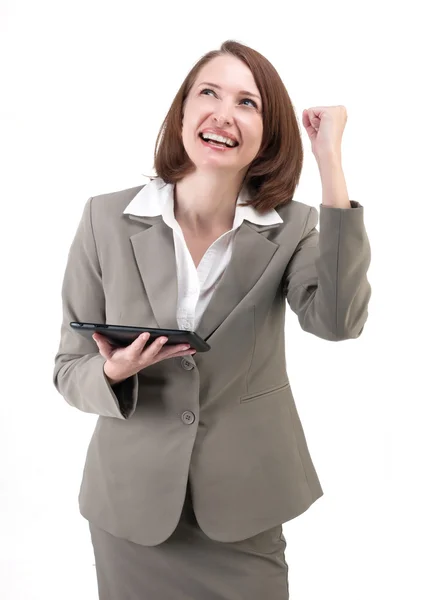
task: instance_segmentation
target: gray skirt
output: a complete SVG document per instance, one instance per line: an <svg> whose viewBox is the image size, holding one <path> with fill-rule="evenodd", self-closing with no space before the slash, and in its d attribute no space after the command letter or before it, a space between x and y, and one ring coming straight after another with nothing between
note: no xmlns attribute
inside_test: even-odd
<svg viewBox="0 0 430 600"><path fill-rule="evenodd" d="M281 524L243 541L227 543L211 540L199 527L194 514L188 486L183 510L178 526L166 541L156 546L143 546L115 536L89 523L96 564L97 581L100 600L260 600L289 600L288 566L285 560L286 543Z"/></svg>

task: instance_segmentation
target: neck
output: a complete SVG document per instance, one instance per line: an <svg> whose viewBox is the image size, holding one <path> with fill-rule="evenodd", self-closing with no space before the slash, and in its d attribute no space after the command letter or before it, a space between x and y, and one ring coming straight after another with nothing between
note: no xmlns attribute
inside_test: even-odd
<svg viewBox="0 0 430 600"><path fill-rule="evenodd" d="M232 229L236 207L236 201L242 185L243 177L240 173L230 177L217 174L212 176L207 173L195 171L185 177L175 185L174 198L176 220L189 231L195 233L208 233L219 230L227 230Z"/></svg>

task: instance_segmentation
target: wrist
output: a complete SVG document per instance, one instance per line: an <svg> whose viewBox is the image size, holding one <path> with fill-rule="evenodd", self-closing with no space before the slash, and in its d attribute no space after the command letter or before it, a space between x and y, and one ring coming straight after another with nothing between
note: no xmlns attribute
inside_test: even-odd
<svg viewBox="0 0 430 600"><path fill-rule="evenodd" d="M107 362L105 362L103 368L104 375L108 383L112 386L116 385L125 380L123 379L117 379L113 377L111 377L106 369L106 366Z"/></svg>
<svg viewBox="0 0 430 600"><path fill-rule="evenodd" d="M315 159L317 163L319 169L332 168L342 167L342 160L341 153L333 150L331 151L326 151L317 155L315 155Z"/></svg>

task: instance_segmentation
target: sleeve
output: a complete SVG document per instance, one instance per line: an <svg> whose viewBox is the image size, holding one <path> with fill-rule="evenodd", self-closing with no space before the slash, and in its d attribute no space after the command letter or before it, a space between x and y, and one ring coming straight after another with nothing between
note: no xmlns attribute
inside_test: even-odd
<svg viewBox="0 0 430 600"><path fill-rule="evenodd" d="M283 279L283 289L289 305L298 317L300 325L303 330L323 339L335 341L357 338L361 335L368 316L368 306L371 295L371 287L367 278L367 273L371 259L371 250L364 223L363 206L356 201L351 201L351 208L330 207L320 204L320 233L316 228L318 221L318 212L316 208L310 207L302 237L285 271Z"/></svg>
<svg viewBox="0 0 430 600"><path fill-rule="evenodd" d="M103 368L106 360L100 353L94 340L88 339L71 328L69 324L74 321L105 323L105 301L101 270L93 233L91 212L93 197L86 202L80 222L70 248L62 285L62 306L63 314L59 347L55 359L53 381L57 390L70 405L84 412L123 419L129 418L136 408L138 389L138 378L137 374L111 387Z"/></svg>

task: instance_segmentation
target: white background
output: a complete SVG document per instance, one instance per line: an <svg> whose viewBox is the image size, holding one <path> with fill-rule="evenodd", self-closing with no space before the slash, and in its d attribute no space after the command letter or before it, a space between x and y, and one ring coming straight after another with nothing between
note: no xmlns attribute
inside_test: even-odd
<svg viewBox="0 0 430 600"><path fill-rule="evenodd" d="M306 513L284 525L292 600L423 600L429 598L429 418L429 254L427 237L429 217L429 153L428 28L418 2L397 3L293 2L159 2L77 0L73 1L1 1L0 28L1 92L0 99L2 343L0 423L0 590L4 600L96 600L97 592L93 552L87 523L78 512L77 498L87 446L97 418L70 407L52 385L53 360L59 341L61 314L60 291L67 254L86 200L91 196L141 185L152 171L155 137L178 88L198 58L230 37L257 49L272 62L286 85L300 120L304 107L345 104L349 115L343 139L342 161L350 198L364 205L365 222L373 253L368 275L372 290L368 321L360 339L335 343L324 341L302 331L289 308L286 326L288 371L307 439L325 494ZM295 199L318 207L321 201L320 175L301 121L305 151L304 168Z"/></svg>

